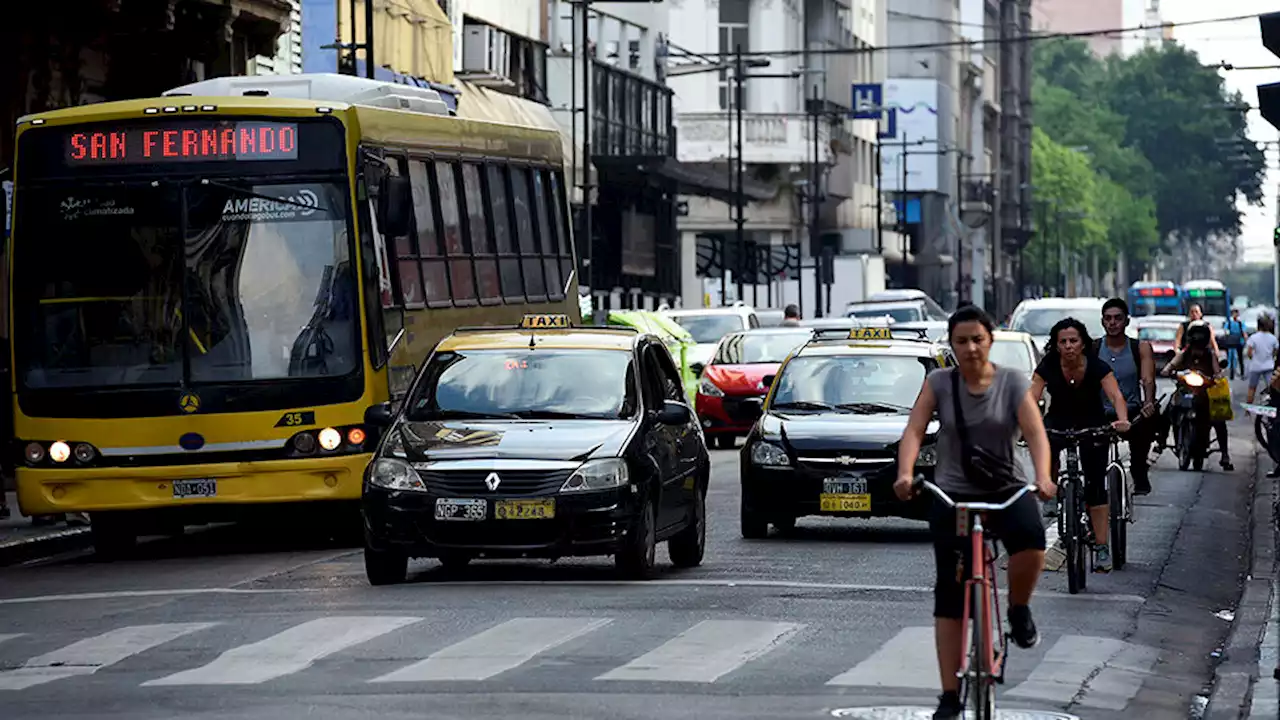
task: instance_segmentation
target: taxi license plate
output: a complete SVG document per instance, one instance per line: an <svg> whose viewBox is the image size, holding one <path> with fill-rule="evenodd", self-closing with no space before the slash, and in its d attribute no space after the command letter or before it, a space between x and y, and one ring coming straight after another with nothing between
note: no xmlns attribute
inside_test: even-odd
<svg viewBox="0 0 1280 720"><path fill-rule="evenodd" d="M500 500L495 503L495 519L553 519L555 515L555 502L553 498L546 499L518 500Z"/></svg>
<svg viewBox="0 0 1280 720"><path fill-rule="evenodd" d="M863 478L830 478L823 481L823 492L820 497L820 511L827 512L869 512L871 508L871 498L867 488L867 480Z"/></svg>
<svg viewBox="0 0 1280 720"><path fill-rule="evenodd" d="M487 501L483 499L449 499L441 498L436 500L435 511L435 519L439 521L482 521L486 519L487 513Z"/></svg>
<svg viewBox="0 0 1280 720"><path fill-rule="evenodd" d="M216 479L207 478L189 479L173 480L172 485L172 494L175 499L196 498L206 498L217 497Z"/></svg>

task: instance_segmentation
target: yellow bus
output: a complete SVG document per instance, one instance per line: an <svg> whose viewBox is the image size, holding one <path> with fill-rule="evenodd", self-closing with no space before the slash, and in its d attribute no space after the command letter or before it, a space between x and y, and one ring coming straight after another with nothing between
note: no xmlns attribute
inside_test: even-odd
<svg viewBox="0 0 1280 720"><path fill-rule="evenodd" d="M346 76L318 75L222 78L184 86L159 97L70 108L25 117L18 121L9 298L19 505L28 516L87 511L98 553L127 551L140 535L242 517L254 510L280 513L291 506L354 520L364 470L379 437L364 421L367 408L400 397L434 344L459 325L515 324L527 313L580 314L561 137L546 129L460 119L430 90Z"/></svg>

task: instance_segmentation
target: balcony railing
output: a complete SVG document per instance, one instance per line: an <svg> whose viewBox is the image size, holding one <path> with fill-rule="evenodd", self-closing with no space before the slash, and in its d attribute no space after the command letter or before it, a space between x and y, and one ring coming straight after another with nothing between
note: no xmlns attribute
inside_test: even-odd
<svg viewBox="0 0 1280 720"><path fill-rule="evenodd" d="M666 86L597 61L593 67L593 99L592 154L598 155L637 157L669 157L675 154L674 142L671 136L672 100L673 91Z"/></svg>
<svg viewBox="0 0 1280 720"><path fill-rule="evenodd" d="M812 163L814 159L813 134L813 118L799 113L783 114L744 113L743 118L743 149L744 161L749 164L799 164ZM679 140L678 159L688 162L721 162L730 157L731 147L737 140L734 112L712 112L708 113L683 113L678 116ZM818 121L817 154L821 162L830 164L835 162L829 125L824 121Z"/></svg>

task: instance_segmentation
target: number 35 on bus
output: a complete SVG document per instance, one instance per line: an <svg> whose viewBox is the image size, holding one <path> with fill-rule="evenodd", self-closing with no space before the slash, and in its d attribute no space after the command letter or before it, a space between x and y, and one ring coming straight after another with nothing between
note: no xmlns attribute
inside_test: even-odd
<svg viewBox="0 0 1280 720"><path fill-rule="evenodd" d="M179 88L163 97L70 108L22 118L18 126L9 296L19 505L26 515L89 512L98 551L124 551L143 533L300 506L355 529L362 476L379 435L365 411L400 397L437 340L459 325L514 324L527 313L578 315L576 269L558 132L454 117L435 91L322 73L278 78L221 78Z"/></svg>

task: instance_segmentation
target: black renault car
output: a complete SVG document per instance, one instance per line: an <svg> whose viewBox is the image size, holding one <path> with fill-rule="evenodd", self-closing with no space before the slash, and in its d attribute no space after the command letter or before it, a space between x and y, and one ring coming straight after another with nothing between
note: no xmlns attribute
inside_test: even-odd
<svg viewBox="0 0 1280 720"><path fill-rule="evenodd" d="M921 332L894 332L885 327L857 327L850 330L821 330L780 368L763 403L762 415L748 436L741 452L741 534L748 539L766 538L770 523L783 532L793 529L798 518L815 515L852 518L897 517L926 520L930 502L924 495L903 503L893 492L898 444L905 429L910 410L928 372L955 363L949 348L926 340ZM938 427L936 420L930 426L915 470L931 479L937 455L933 445Z"/></svg>
<svg viewBox="0 0 1280 720"><path fill-rule="evenodd" d="M386 427L364 481L365 563L368 580L376 585L405 581L409 557L437 558L447 566L463 566L475 558L549 558L613 555L619 571L632 578L647 578L654 567L656 544L665 541L674 566L698 566L704 556L709 453L670 353L659 338L622 327L568 328L565 316L531 316L518 328L489 327L457 330L437 344L397 413L382 405L370 410L368 422Z"/></svg>

